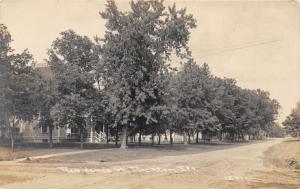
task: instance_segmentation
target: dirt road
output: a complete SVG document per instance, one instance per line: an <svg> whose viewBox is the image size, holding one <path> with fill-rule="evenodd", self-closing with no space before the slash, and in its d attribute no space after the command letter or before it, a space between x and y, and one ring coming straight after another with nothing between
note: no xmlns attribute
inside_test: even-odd
<svg viewBox="0 0 300 189"><path fill-rule="evenodd" d="M296 188L300 187L297 182L291 183L281 183L269 185L260 185L256 184L263 182L265 175L272 174L294 174L292 178L298 179L298 172L292 172L286 169L275 167L271 165L266 165L263 160L266 151L271 147L282 142L284 139L278 139L263 142L201 153L179 155L165 156L152 159L139 159L130 161L102 162L88 161L79 163L70 161L53 163L46 162L32 163L0 162L0 189L32 189L36 188L51 189L72 189L76 188L93 189L134 189L145 188L150 189L171 188L175 189L224 188Z"/></svg>

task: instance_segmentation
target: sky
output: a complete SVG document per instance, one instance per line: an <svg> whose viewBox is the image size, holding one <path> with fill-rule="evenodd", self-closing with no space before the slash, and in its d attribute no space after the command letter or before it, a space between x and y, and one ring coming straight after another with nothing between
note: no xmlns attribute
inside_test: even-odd
<svg viewBox="0 0 300 189"><path fill-rule="evenodd" d="M259 88L270 92L271 96L279 101L281 106L279 121L283 121L286 116L300 99L300 5L295 1L217 1L175 0L171 1L166 0L165 5L171 5L174 1L178 8L187 8L187 12L193 15L197 22L198 27L192 31L189 44L194 58L198 64L206 63L210 66L212 73L220 77L234 78L241 87L252 89ZM0 0L0 22L7 26L14 39L12 46L18 51L27 48L33 54L38 65L42 65L53 40L64 30L71 29L82 35L102 37L105 31L105 21L99 16L99 12L105 10L105 0ZM121 10L128 10L129 6L128 1L120 0L116 2ZM180 65L174 62L174 66Z"/></svg>

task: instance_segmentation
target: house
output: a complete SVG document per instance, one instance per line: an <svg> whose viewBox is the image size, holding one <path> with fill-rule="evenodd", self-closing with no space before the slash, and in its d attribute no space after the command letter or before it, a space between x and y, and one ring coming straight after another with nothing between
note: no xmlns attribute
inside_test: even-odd
<svg viewBox="0 0 300 189"><path fill-rule="evenodd" d="M30 122L19 121L19 123L14 129L14 136L17 141L30 142L48 142L49 138L49 128L44 125L39 125L39 117ZM58 127L53 129L52 134L52 138L54 142L69 141L79 141L80 137L79 136L79 129L71 129L67 127ZM106 137L104 133L100 131L102 129L97 128L93 127L89 127L84 130L85 136L85 140L88 142L100 142L104 141ZM54 77L49 67L38 67L37 70L45 80L50 80ZM4 138L9 139L10 137L10 132L8 128L4 127L4 123L0 122L0 138Z"/></svg>

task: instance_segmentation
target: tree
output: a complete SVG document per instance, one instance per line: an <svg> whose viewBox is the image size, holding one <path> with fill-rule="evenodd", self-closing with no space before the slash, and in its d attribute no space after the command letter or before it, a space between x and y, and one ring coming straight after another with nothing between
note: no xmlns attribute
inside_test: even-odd
<svg viewBox="0 0 300 189"><path fill-rule="evenodd" d="M291 113L286 119L283 123L283 125L287 128L285 128L288 132L289 133L293 134L291 135L296 135L298 138L300 135L300 106L300 102L297 102L296 107L293 109L292 109Z"/></svg>
<svg viewBox="0 0 300 189"><path fill-rule="evenodd" d="M6 26L0 24L0 116L3 121L4 119L4 124L10 133L11 145L11 150L14 151L14 147L15 133L16 127L20 120L26 121L30 121L37 115L36 102L35 104L36 95L39 90L39 88L36 82L38 78L38 76L33 68L34 64L32 56L26 49L21 53L15 53L14 49L9 46L12 41L11 36L7 30Z"/></svg>
<svg viewBox="0 0 300 189"><path fill-rule="evenodd" d="M271 136L269 137L277 138L281 138L285 137L285 133L286 135L284 128L279 125L281 124L277 123L272 127L272 128L269 134Z"/></svg>
<svg viewBox="0 0 300 189"><path fill-rule="evenodd" d="M216 114L221 123L222 129L222 134L224 133L228 133L232 139L233 141L233 136L235 132L235 125L236 127L235 120L234 108L235 102L235 97L236 97L239 90L237 86L236 85L236 81L232 79L218 79L218 81L222 89L222 93L220 95L221 103L219 107L216 111Z"/></svg>
<svg viewBox="0 0 300 189"><path fill-rule="evenodd" d="M278 101L270 98L270 93L259 89L254 91L254 93L256 96L256 107L255 112L254 110L255 117L251 116L249 120L253 120L253 123L256 125L256 128L254 127L258 132L263 131L266 135L272 132L273 128L276 127L276 122L279 110L281 107ZM258 125L259 127L258 129L257 127Z"/></svg>
<svg viewBox="0 0 300 189"><path fill-rule="evenodd" d="M184 64L181 70L176 74L174 84L175 91L176 91L174 96L176 100L177 108L184 112L185 116L185 120L182 126L182 130L184 134L185 143L190 143L190 136L196 133L196 141L198 144L199 138L199 132L202 132L202 136L209 141L210 135L215 134L221 129L218 117L216 116L216 112L220 98L219 86L215 79L210 72L207 64L203 64L202 66L197 65L194 61L191 60Z"/></svg>
<svg viewBox="0 0 300 189"><path fill-rule="evenodd" d="M185 9L176 10L175 5L166 9L162 1L139 1L130 3L131 10L127 12L119 11L114 1L108 1L105 11L101 13L102 18L107 20L106 24L107 30L103 40L102 53L103 64L105 68L104 77L104 86L108 89L109 93L110 108L115 115L115 125L121 125L123 131L121 148L126 148L128 128L132 126L141 117L145 117L146 126L156 122L154 106L160 105L159 100L164 92L160 85L160 76L167 72L170 67L167 63L173 51L181 58L186 58L191 56L187 46L190 35L190 29L196 27L195 21L191 15L187 15Z"/></svg>
<svg viewBox="0 0 300 189"><path fill-rule="evenodd" d="M87 37L78 35L78 34L71 30L60 33L60 37L53 42L52 47L49 51L49 55L48 62L57 82L58 100L51 110L51 116L53 118L56 125L68 127L78 131L80 135L81 147L83 149L83 142L86 126L95 110L94 103L97 96L95 66L98 62L100 57L99 58L98 46Z"/></svg>
<svg viewBox="0 0 300 189"><path fill-rule="evenodd" d="M41 88L40 93L36 94L38 95L37 103L38 104L39 118L39 124L37 124L41 127L47 127L48 131L48 135L49 148L53 148L53 142L52 135L54 127L54 121L51 115L51 110L54 106L58 100L57 82L53 76L50 69L51 68L45 67L41 68L36 68L37 73L39 74L41 79L39 81L38 79Z"/></svg>

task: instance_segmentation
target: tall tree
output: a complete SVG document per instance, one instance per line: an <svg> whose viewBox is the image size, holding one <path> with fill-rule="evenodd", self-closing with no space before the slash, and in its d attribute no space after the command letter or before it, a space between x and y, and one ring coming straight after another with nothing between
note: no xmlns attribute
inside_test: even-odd
<svg viewBox="0 0 300 189"><path fill-rule="evenodd" d="M122 125L123 135L121 148L127 148L127 130L139 117L145 117L147 126L153 122L157 122L152 110L153 106L158 105L159 98L163 94L163 90L159 84L160 75L168 71L169 67L167 63L171 55L175 50L177 57L186 58L190 56L188 48L188 41L190 37L190 29L196 27L195 21L192 16L187 14L185 9L177 10L175 5L166 9L162 1L130 1L130 11L125 12L119 11L114 1L107 1L106 10L101 13L102 18L107 20L106 24L107 30L104 38L103 51L102 57L105 68L104 76L105 80L105 86L109 88L110 106L116 116L115 123Z"/></svg>
<svg viewBox="0 0 300 189"><path fill-rule="evenodd" d="M14 146L15 134L16 127L20 120L26 121L30 121L37 115L37 111L35 98L39 88L36 82L38 76L33 68L34 64L32 56L26 49L21 54L17 53L11 48L10 44L12 41L11 35L7 30L6 26L1 24L0 27L0 117L4 120L5 124L4 124L10 133L11 145L12 152L14 150Z"/></svg>
<svg viewBox="0 0 300 189"><path fill-rule="evenodd" d="M39 74L41 79L39 80L39 84L41 88L40 93L37 94L38 98L37 100L39 115L39 124L37 124L41 127L46 127L48 131L48 138L49 148L53 148L53 139L52 135L54 127L55 127L53 118L51 115L51 110L55 105L58 100L57 82L53 76L53 75L49 67L43 67L39 68L36 68L37 73Z"/></svg>
<svg viewBox="0 0 300 189"><path fill-rule="evenodd" d="M194 61L190 61L185 63L180 71L176 75L174 83L174 88L176 88L175 97L178 110L179 109L187 115L186 120L181 127L183 131L184 135L185 143L187 143L187 138L190 143L190 136L196 132L197 137L201 131L203 136L207 136L212 133L216 133L220 128L219 121L215 114L216 114L217 99L218 95L217 86L215 85L215 81L210 72L207 64L203 64L202 66L197 65ZM198 141L198 138L195 140Z"/></svg>
<svg viewBox="0 0 300 189"><path fill-rule="evenodd" d="M56 125L68 127L78 131L80 135L81 148L83 148L84 135L86 132L85 128L95 110L94 106L94 100L97 93L96 85L95 66L100 59L97 45L87 37L78 35L78 34L71 30L60 33L60 37L53 42L52 47L49 51L49 57L48 62L57 82L58 100L51 110L51 115L53 118Z"/></svg>
<svg viewBox="0 0 300 189"><path fill-rule="evenodd" d="M297 102L296 107L293 109L292 109L291 113L286 119L283 123L283 124L286 128L287 131L292 134L298 136L296 137L300 137L300 102Z"/></svg>

